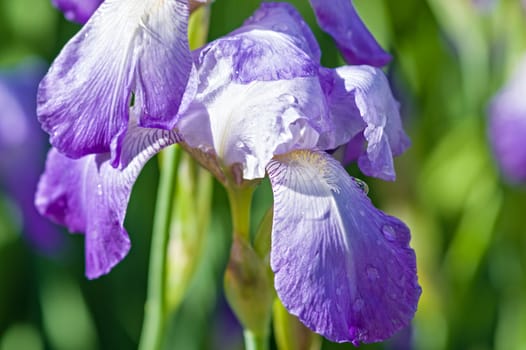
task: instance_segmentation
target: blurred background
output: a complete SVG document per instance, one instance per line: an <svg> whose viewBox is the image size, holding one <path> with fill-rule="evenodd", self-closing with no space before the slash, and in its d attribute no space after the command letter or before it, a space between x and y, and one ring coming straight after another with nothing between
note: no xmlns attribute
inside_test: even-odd
<svg viewBox="0 0 526 350"><path fill-rule="evenodd" d="M348 171L368 182L373 203L388 213L399 217L411 227L413 245L417 255L419 277L423 292L413 325L386 343L359 346L364 349L409 349L437 350L442 349L526 349L526 186L499 172L499 157L492 152L488 138L488 106L493 97L513 75L517 65L526 53L526 11L520 0L354 0L355 4L364 21L380 42L394 57L386 71L395 95L400 102L404 125L412 140L412 147L396 161L398 180L392 183L363 177L353 166ZM32 195L43 166L48 143L34 115L36 86L49 65L65 43L79 30L80 26L66 21L48 0L0 0L0 350L23 349L133 349L137 347L144 311L150 238L159 171L156 158L147 164L133 190L125 224L132 241L131 253L109 275L89 282L84 276L83 239L39 218L32 205ZM230 312L222 294L222 280L230 245L230 215L224 190L215 183L210 223L203 254L181 307L171 326L170 349L243 349L241 329ZM255 0L216 0L211 7L210 40L225 34L240 25L260 3ZM319 31L307 0L292 1L311 25L322 48L324 66L333 67L344 64L329 36ZM264 182L257 191L254 206L254 226L273 200L268 184ZM352 349L353 345L324 342L323 349Z"/></svg>

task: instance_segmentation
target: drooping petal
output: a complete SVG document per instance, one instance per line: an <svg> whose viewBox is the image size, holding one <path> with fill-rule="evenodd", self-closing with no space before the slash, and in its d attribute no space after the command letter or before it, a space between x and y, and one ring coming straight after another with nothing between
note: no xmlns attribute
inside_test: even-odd
<svg viewBox="0 0 526 350"><path fill-rule="evenodd" d="M104 0L52 0L53 5L63 12L66 19L83 24L87 22L88 20L98 7Z"/></svg>
<svg viewBox="0 0 526 350"><path fill-rule="evenodd" d="M526 90L526 58L524 58L517 70L514 73L513 77L507 84L493 99L489 108L489 132L490 140L496 160L505 176L513 182L526 182L526 101L523 94Z"/></svg>
<svg viewBox="0 0 526 350"><path fill-rule="evenodd" d="M309 55L314 61L319 63L321 56L321 51L314 35L302 17L292 5L287 3L267 3L263 2L260 6L236 33L242 32L256 28L260 28L264 30L270 30L287 35L289 40L296 46Z"/></svg>
<svg viewBox="0 0 526 350"><path fill-rule="evenodd" d="M62 245L62 236L56 227L39 215L34 206L34 194L40 173L43 168L47 146L46 135L40 128L35 111L37 86L47 68L44 62L35 59L31 59L23 62L10 70L0 70L0 192L7 195L20 210L23 235L31 244L41 251L52 254Z"/></svg>
<svg viewBox="0 0 526 350"><path fill-rule="evenodd" d="M134 108L142 126L172 129L176 121L178 112L186 107L180 105L189 79L192 65L187 36L188 8L187 0L106 0L98 9L78 34L67 43L40 84L38 96L38 113L43 129L49 133L52 145L69 157L78 158L87 154L112 151L113 161L117 165L121 144L128 126L130 104L134 93Z"/></svg>
<svg viewBox="0 0 526 350"><path fill-rule="evenodd" d="M308 327L332 341L341 342L349 341L355 344L382 341L409 324L415 312L421 289L417 282L415 254L409 246L410 235L409 230L401 221L382 212L374 207L363 191L363 186L347 174L340 164L325 153L308 151L298 151L274 158L267 168L274 195L274 210L271 255L271 267L275 274L275 287L279 297L289 312L296 316Z"/></svg>
<svg viewBox="0 0 526 350"><path fill-rule="evenodd" d="M310 0L311 5L316 15L318 23L322 29L332 36L348 64L365 64L378 67L383 66L391 61L391 56L383 50L363 23L350 0Z"/></svg>
<svg viewBox="0 0 526 350"><path fill-rule="evenodd" d="M395 180L395 171L392 157L402 154L409 146L410 142L402 127L398 104L392 95L387 79L381 70L370 66L345 66L332 70L324 70L322 75L324 82L323 86L328 100L331 116L335 124L344 126L341 130L347 130L354 137L361 131L367 144L358 160L360 169L367 175L389 180ZM357 146L354 142L351 147L356 150Z"/></svg>
<svg viewBox="0 0 526 350"><path fill-rule="evenodd" d="M86 272L87 278L96 278L109 272L127 253L130 247L129 237L123 226L126 210L133 184L146 161L162 148L179 141L176 133L164 130L140 128L132 124L123 142L121 161L118 168L111 167L109 153L92 155L88 155L79 159L69 159L54 149L49 152L45 171L40 180L36 194L35 203L40 213L58 223L66 226L71 232L85 232Z"/></svg>

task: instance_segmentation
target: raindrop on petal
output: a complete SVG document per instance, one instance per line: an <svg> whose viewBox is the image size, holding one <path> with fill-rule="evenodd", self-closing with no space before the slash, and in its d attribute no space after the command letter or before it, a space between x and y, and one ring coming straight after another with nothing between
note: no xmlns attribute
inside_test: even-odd
<svg viewBox="0 0 526 350"><path fill-rule="evenodd" d="M367 195L369 191L369 188L367 184L363 181L359 179L355 178L353 178L354 183L363 191L363 193Z"/></svg>
<svg viewBox="0 0 526 350"><path fill-rule="evenodd" d="M386 224L382 226L382 232L385 238L390 241L395 241L397 238L397 234L393 226L389 225L390 224Z"/></svg>
<svg viewBox="0 0 526 350"><path fill-rule="evenodd" d="M379 277L379 273L377 269L373 266L368 266L366 270L367 276L369 280L374 281L378 279Z"/></svg>

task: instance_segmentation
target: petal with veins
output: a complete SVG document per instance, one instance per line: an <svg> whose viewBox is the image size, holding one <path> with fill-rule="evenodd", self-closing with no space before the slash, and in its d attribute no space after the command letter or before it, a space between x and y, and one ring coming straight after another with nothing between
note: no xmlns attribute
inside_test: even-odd
<svg viewBox="0 0 526 350"><path fill-rule="evenodd" d="M144 164L161 149L178 141L178 137L172 132L156 129L148 129L131 126L123 144L121 160L118 169L111 166L109 153L85 156L79 159L69 159L54 149L49 152L45 171L40 180L36 193L35 204L40 213L58 223L66 226L71 232L85 232L86 272L87 278L96 278L109 272L127 253L130 247L130 242L123 223L132 187Z"/></svg>
<svg viewBox="0 0 526 350"><path fill-rule="evenodd" d="M308 327L332 341L341 342L349 341L355 344L382 341L409 324L415 313L421 290L417 282L415 254L409 246L410 235L409 230L401 221L382 212L374 207L364 192L362 184L349 176L337 161L325 153L308 151L297 151L275 158L267 167L274 195L274 208L271 255L271 267L275 274L275 287L279 297L290 313L296 316Z"/></svg>
<svg viewBox="0 0 526 350"><path fill-rule="evenodd" d="M187 36L188 9L187 0L105 0L77 35L68 42L54 62L39 87L37 112L43 129L50 134L52 145L69 157L78 158L87 154L112 151L113 164L117 165L123 139L127 129L132 92L135 97L134 108L141 126L171 129L175 124L179 110L186 108L181 103L190 74L192 65Z"/></svg>

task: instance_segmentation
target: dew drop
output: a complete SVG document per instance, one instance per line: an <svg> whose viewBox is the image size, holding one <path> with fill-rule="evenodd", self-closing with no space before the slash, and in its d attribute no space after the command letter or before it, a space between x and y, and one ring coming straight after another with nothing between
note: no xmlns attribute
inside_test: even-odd
<svg viewBox="0 0 526 350"><path fill-rule="evenodd" d="M280 96L280 99L285 102L292 104L296 104L298 103L298 99L294 96L290 94L284 94Z"/></svg>
<svg viewBox="0 0 526 350"><path fill-rule="evenodd" d="M353 306L353 310L356 312L361 311L364 305L364 300L360 298L358 298L354 301Z"/></svg>
<svg viewBox="0 0 526 350"><path fill-rule="evenodd" d="M366 270L367 276L370 281L374 281L378 279L379 277L379 273L377 269L373 266L368 266Z"/></svg>
<svg viewBox="0 0 526 350"><path fill-rule="evenodd" d="M395 231L394 227L388 224L384 224L381 229L384 236L387 240L391 241L395 241L397 237L396 231Z"/></svg>
<svg viewBox="0 0 526 350"><path fill-rule="evenodd" d="M283 32L288 30L288 26L286 24L282 23L279 23L272 26L272 29L276 31L281 31Z"/></svg>
<svg viewBox="0 0 526 350"><path fill-rule="evenodd" d="M103 195L103 191L102 186L101 184L97 184L97 194L98 196L102 196Z"/></svg>
<svg viewBox="0 0 526 350"><path fill-rule="evenodd" d="M369 191L369 188L367 184L363 181L359 179L355 178L353 178L353 180L357 186L361 189L363 193L367 195Z"/></svg>

